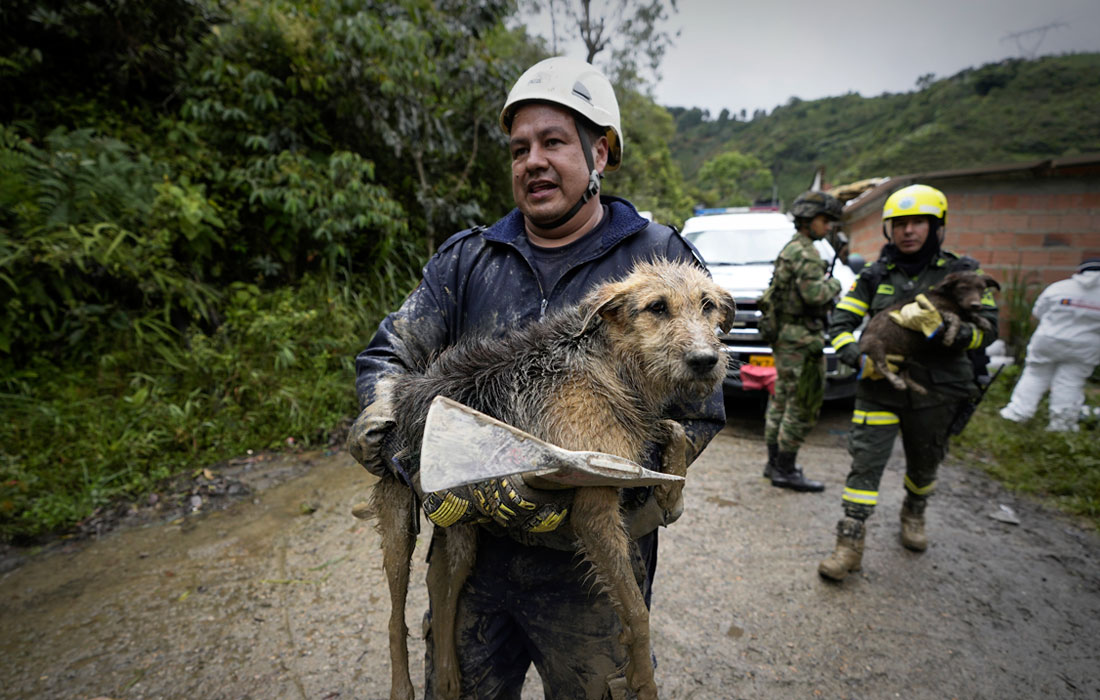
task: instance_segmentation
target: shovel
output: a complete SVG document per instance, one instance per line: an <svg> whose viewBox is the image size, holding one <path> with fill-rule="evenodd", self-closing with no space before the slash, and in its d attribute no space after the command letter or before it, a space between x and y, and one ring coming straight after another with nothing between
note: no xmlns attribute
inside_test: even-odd
<svg viewBox="0 0 1100 700"><path fill-rule="evenodd" d="M656 472L624 458L601 452L568 450L552 444L456 401L437 395L429 408L422 443L420 462L420 482L424 494L491 479L522 474L527 485L537 488L559 489L586 486L633 487L683 482L683 477Z"/></svg>

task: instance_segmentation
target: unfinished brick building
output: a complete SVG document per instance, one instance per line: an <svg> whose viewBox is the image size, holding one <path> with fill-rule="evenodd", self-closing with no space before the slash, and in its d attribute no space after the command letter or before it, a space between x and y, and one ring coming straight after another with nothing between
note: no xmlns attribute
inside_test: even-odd
<svg viewBox="0 0 1100 700"><path fill-rule="evenodd" d="M846 204L845 217L852 252L859 253L869 262L876 260L883 242L881 212L886 198L894 191L914 183L927 184L944 191L949 201L946 248L973 256L981 262L985 270L1007 284L1019 279L1040 286L1070 276L1084 256L1100 256L1100 153L1086 155L960 170L922 173L889 178L866 190Z"/></svg>

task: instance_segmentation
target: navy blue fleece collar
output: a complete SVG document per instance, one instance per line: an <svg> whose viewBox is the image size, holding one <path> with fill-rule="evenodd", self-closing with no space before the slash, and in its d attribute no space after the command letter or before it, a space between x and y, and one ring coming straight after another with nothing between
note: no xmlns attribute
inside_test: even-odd
<svg viewBox="0 0 1100 700"><path fill-rule="evenodd" d="M649 222L639 215L633 206L627 200L607 195L600 195L601 203L609 207L609 219L603 233L602 245L604 249L609 248L620 241L644 228ZM518 236L525 233L523 214L516 208L496 222L482 234L488 240L505 243L512 242Z"/></svg>

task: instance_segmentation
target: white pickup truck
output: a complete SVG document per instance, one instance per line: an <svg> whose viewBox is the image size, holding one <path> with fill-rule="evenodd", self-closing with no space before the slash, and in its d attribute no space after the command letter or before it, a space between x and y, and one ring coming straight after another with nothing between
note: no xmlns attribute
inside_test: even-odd
<svg viewBox="0 0 1100 700"><path fill-rule="evenodd" d="M723 389L730 395L746 393L741 380L741 365L775 366L772 350L760 337L757 328L759 316L757 301L769 284L776 257L795 232L793 219L776 208L743 207L708 211L686 220L682 233L701 253L714 279L734 296L737 306L733 328L722 338L731 361ZM827 365L825 399L854 397L856 380L855 371L837 360L832 348L826 343L825 353ZM841 296L848 290L857 273L837 259L831 272L841 283ZM818 240L815 244L826 263L833 263L835 252L826 240Z"/></svg>

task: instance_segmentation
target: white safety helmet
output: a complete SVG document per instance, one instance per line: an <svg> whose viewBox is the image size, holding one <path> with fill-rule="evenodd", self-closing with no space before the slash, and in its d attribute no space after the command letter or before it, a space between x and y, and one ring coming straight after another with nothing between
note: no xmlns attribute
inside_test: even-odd
<svg viewBox="0 0 1100 700"><path fill-rule="evenodd" d="M612 85L605 75L593 66L581 60L559 56L546 59L535 64L522 74L512 88L500 115L500 125L505 134L509 134L515 110L520 103L530 101L539 101L559 104L584 117L604 130L609 145L606 171L612 171L618 168L622 160L623 142L619 107Z"/></svg>

